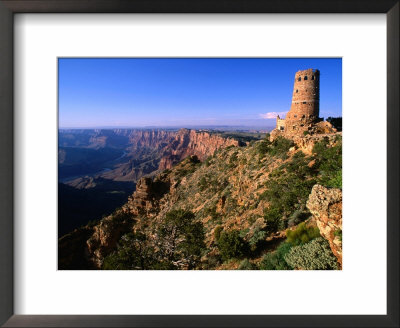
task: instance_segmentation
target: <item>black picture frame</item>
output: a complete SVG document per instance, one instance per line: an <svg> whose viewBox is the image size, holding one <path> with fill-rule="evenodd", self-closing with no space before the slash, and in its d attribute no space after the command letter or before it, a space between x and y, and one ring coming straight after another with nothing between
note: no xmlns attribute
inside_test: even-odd
<svg viewBox="0 0 400 328"><path fill-rule="evenodd" d="M399 0L274 0L268 1L246 0L77 0L0 0L0 323L6 327L241 327L399 327L399 154L399 7ZM13 17L15 13L385 13L387 17L387 315L292 315L288 316L276 315L255 315L249 316L207 315L184 316L176 315L119 315L115 316L89 315L14 315L13 298L13 206L13 132Z"/></svg>

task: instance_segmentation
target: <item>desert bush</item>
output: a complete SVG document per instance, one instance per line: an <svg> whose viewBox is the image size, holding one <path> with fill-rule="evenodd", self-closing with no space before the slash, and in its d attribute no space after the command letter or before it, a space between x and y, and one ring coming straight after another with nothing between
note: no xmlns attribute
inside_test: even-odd
<svg viewBox="0 0 400 328"><path fill-rule="evenodd" d="M212 158L214 157L210 156L209 157L208 156L204 162L204 164L207 168L208 167L212 164Z"/></svg>
<svg viewBox="0 0 400 328"><path fill-rule="evenodd" d="M235 151L231 156L229 160L229 165L231 168L235 166L238 159L238 151Z"/></svg>
<svg viewBox="0 0 400 328"><path fill-rule="evenodd" d="M223 230L223 226L217 226L214 230L214 238L217 242L220 239L221 233Z"/></svg>
<svg viewBox="0 0 400 328"><path fill-rule="evenodd" d="M287 242L291 244L292 245L298 245L307 243L313 239L314 239L321 236L320 235L318 227L307 227L305 223L304 222L299 224L295 230L288 230L286 233L287 238Z"/></svg>
<svg viewBox="0 0 400 328"><path fill-rule="evenodd" d="M334 270L338 269L338 264L336 259L331 250L327 241L321 237L319 237L303 245L296 246L292 247L288 253L284 257L285 261L292 267L296 269L309 270Z"/></svg>
<svg viewBox="0 0 400 328"><path fill-rule="evenodd" d="M204 176L202 176L198 183L198 188L199 186L200 191L204 191L208 186L208 182L206 177Z"/></svg>
<svg viewBox="0 0 400 328"><path fill-rule="evenodd" d="M207 270L212 270L222 264L222 260L220 255L211 255L213 256L208 256L206 261L203 263L202 264L202 269Z"/></svg>
<svg viewBox="0 0 400 328"><path fill-rule="evenodd" d="M234 258L240 258L245 254L247 246L244 240L240 237L240 233L237 229L232 231L223 231L220 235L218 242L218 248L221 255L224 261Z"/></svg>
<svg viewBox="0 0 400 328"><path fill-rule="evenodd" d="M339 240L342 241L342 230L340 229L338 229L334 231L334 235L335 237L339 237Z"/></svg>
<svg viewBox="0 0 400 328"><path fill-rule="evenodd" d="M268 153L273 156L276 156L282 158L287 158L287 153L290 148L294 146L294 145L293 141L280 136L274 140L269 148L269 149Z"/></svg>
<svg viewBox="0 0 400 328"><path fill-rule="evenodd" d="M310 217L311 214L307 211L304 210L304 208L301 208L301 209L294 211L288 220L288 227L292 227L300 223Z"/></svg>
<svg viewBox="0 0 400 328"><path fill-rule="evenodd" d="M211 221L213 221L215 223L221 223L221 217L216 211L216 205L214 205L210 207L205 209L204 211L204 215L207 216L211 216Z"/></svg>
<svg viewBox="0 0 400 328"><path fill-rule="evenodd" d="M269 151L270 150L271 142L267 138L263 140L262 141L257 143L256 150L258 154L260 157L264 157Z"/></svg>
<svg viewBox="0 0 400 328"><path fill-rule="evenodd" d="M249 240L250 249L254 251L258 246L260 244L264 241L267 236L267 232L259 228L256 228L252 236Z"/></svg>
<svg viewBox="0 0 400 328"><path fill-rule="evenodd" d="M257 266L252 263L251 263L247 258L243 260L240 264L238 268L238 270L256 270L257 268Z"/></svg>
<svg viewBox="0 0 400 328"><path fill-rule="evenodd" d="M267 235L269 235L278 231L284 228L284 223L282 219L282 210L278 207L270 207L270 208L264 211L264 220L266 224L266 228L264 229Z"/></svg>
<svg viewBox="0 0 400 328"><path fill-rule="evenodd" d="M339 170L332 174L331 178L328 181L327 179L326 186L329 187L338 188L342 189L342 169Z"/></svg>
<svg viewBox="0 0 400 328"><path fill-rule="evenodd" d="M318 182L323 185L329 187L335 187L342 188L342 141L339 135L334 146L329 144L329 140L324 139L319 142L315 144L312 151L316 161L315 167L317 168L319 173Z"/></svg>
<svg viewBox="0 0 400 328"><path fill-rule="evenodd" d="M280 244L276 251L268 253L265 255L260 263L259 268L262 270L288 270L292 269L290 265L288 265L288 264L284 258L285 255L290 251L291 245L285 242Z"/></svg>

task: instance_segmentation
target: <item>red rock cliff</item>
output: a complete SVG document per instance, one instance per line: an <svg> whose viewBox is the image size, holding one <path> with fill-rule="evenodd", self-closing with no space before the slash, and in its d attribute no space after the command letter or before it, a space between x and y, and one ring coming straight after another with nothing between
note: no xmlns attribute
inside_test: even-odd
<svg viewBox="0 0 400 328"><path fill-rule="evenodd" d="M161 170L165 169L169 169L175 164L188 156L195 155L201 160L205 160L209 156L213 155L215 151L221 148L225 148L231 146L239 146L239 142L236 140L228 138L224 138L218 135L211 134L207 132L197 132L194 130L182 129L179 130L174 139L165 149L161 159L159 167Z"/></svg>

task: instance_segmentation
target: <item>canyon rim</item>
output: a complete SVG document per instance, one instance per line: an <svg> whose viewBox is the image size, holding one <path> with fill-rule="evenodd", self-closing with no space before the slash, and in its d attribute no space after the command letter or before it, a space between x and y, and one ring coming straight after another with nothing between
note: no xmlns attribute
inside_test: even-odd
<svg viewBox="0 0 400 328"><path fill-rule="evenodd" d="M342 123L341 100L341 59L304 58L300 59L244 58L127 58L123 59L59 58L58 208L58 270L341 270L343 266L342 253Z"/></svg>

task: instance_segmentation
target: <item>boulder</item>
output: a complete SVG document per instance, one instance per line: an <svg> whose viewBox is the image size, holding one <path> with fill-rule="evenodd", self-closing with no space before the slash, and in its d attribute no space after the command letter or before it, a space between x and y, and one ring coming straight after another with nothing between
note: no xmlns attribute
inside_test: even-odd
<svg viewBox="0 0 400 328"><path fill-rule="evenodd" d="M328 241L333 253L338 260L341 267L342 265L342 190L337 188L327 188L317 184L314 186L307 202L307 208L310 210L322 236Z"/></svg>

